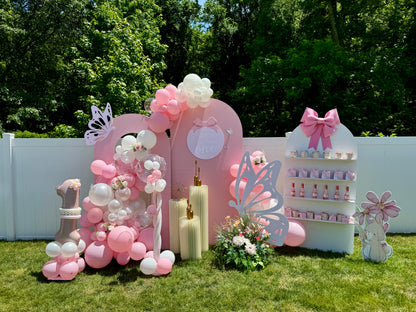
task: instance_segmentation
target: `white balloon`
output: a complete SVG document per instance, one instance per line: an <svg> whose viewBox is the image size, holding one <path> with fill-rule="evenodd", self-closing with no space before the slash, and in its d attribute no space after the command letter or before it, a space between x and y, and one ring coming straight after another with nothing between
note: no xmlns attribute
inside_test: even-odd
<svg viewBox="0 0 416 312"><path fill-rule="evenodd" d="M141 226L144 228L151 226L153 223L153 219L146 213L148 212L145 212L138 216L138 220Z"/></svg>
<svg viewBox="0 0 416 312"><path fill-rule="evenodd" d="M127 213L125 209L120 209L117 214L118 214L118 218L120 219L124 219L123 220L127 217Z"/></svg>
<svg viewBox="0 0 416 312"><path fill-rule="evenodd" d="M122 149L125 150L132 150L134 145L138 142L137 141L135 137L131 135L126 135L128 136L123 137L121 143Z"/></svg>
<svg viewBox="0 0 416 312"><path fill-rule="evenodd" d="M122 152L120 156L121 161L126 164L130 164L131 163L135 160L136 156L134 152L130 150L126 150Z"/></svg>
<svg viewBox="0 0 416 312"><path fill-rule="evenodd" d="M166 182L164 179L158 179L160 180L156 181L154 189L157 192L162 192L165 188L167 183Z"/></svg>
<svg viewBox="0 0 416 312"><path fill-rule="evenodd" d="M47 255L51 257L55 257L61 254L61 245L59 242L53 241L55 242L51 242L46 246L45 251Z"/></svg>
<svg viewBox="0 0 416 312"><path fill-rule="evenodd" d="M117 199L121 201L127 201L131 195L131 190L127 187L125 187L125 188L117 190L115 193Z"/></svg>
<svg viewBox="0 0 416 312"><path fill-rule="evenodd" d="M136 211L145 211L146 209L146 203L144 199L140 198L139 198L132 202L130 202L130 208L131 208Z"/></svg>
<svg viewBox="0 0 416 312"><path fill-rule="evenodd" d="M175 254L170 250L164 250L160 255L161 258L166 258L170 260L173 265L175 262Z"/></svg>
<svg viewBox="0 0 416 312"><path fill-rule="evenodd" d="M143 130L139 132L137 136L137 142L140 142L146 149L150 149L154 147L155 146L157 142L157 138L155 134L152 131L148 130Z"/></svg>
<svg viewBox="0 0 416 312"><path fill-rule="evenodd" d="M148 257L150 258L145 258L141 261L140 265L140 269L142 273L146 275L150 275L153 274L156 270L157 264L155 259Z"/></svg>
<svg viewBox="0 0 416 312"><path fill-rule="evenodd" d="M147 150L137 150L135 154L136 159L139 161L143 161L148 157L149 153L149 151Z"/></svg>
<svg viewBox="0 0 416 312"><path fill-rule="evenodd" d="M111 212L115 213L122 207L121 202L116 199L111 200L108 204L108 210Z"/></svg>
<svg viewBox="0 0 416 312"><path fill-rule="evenodd" d="M144 163L144 168L147 170L152 170L153 168L153 161L151 160L146 160Z"/></svg>
<svg viewBox="0 0 416 312"><path fill-rule="evenodd" d="M115 213L110 213L108 216L108 220L111 222L115 222L117 218L117 214Z"/></svg>
<svg viewBox="0 0 416 312"><path fill-rule="evenodd" d="M71 257L75 255L78 251L78 247L75 243L71 242L67 242L62 245L61 252L64 257Z"/></svg>
<svg viewBox="0 0 416 312"><path fill-rule="evenodd" d="M104 206L108 204L114 197L113 191L111 187L108 185L104 183L97 183L90 188L89 195L90 201L95 205L100 206Z"/></svg>
<svg viewBox="0 0 416 312"><path fill-rule="evenodd" d="M151 184L150 183L146 184L145 188L145 192L148 194L150 194L154 192L155 191L155 187Z"/></svg>
<svg viewBox="0 0 416 312"><path fill-rule="evenodd" d="M77 251L80 253L81 253L85 250L86 246L86 244L84 240L80 239L80 240L77 247Z"/></svg>
<svg viewBox="0 0 416 312"><path fill-rule="evenodd" d="M156 170L160 169L160 163L157 161L153 161L152 168L152 169Z"/></svg>
<svg viewBox="0 0 416 312"><path fill-rule="evenodd" d="M207 78L203 78L202 77L201 82L203 86L203 87L208 88L210 88L211 84L211 81Z"/></svg>
<svg viewBox="0 0 416 312"><path fill-rule="evenodd" d="M202 82L201 83L201 79L198 75L191 73L192 74L188 74L184 79L183 84L185 91L192 91L197 88L201 86Z"/></svg>

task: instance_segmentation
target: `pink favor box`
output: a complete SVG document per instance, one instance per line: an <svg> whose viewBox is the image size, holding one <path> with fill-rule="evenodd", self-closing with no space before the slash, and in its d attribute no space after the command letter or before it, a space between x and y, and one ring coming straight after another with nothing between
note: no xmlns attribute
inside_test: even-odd
<svg viewBox="0 0 416 312"><path fill-rule="evenodd" d="M330 179L331 177L331 171L329 170L323 170L322 173L322 179Z"/></svg>
<svg viewBox="0 0 416 312"><path fill-rule="evenodd" d="M293 168L289 168L288 171L288 177L296 177L297 175L297 170Z"/></svg>
<svg viewBox="0 0 416 312"><path fill-rule="evenodd" d="M303 178L307 178L308 176L308 171L306 169L302 168L300 169L299 170L299 177Z"/></svg>
<svg viewBox="0 0 416 312"><path fill-rule="evenodd" d="M311 178L318 179L320 177L319 170L317 169L312 169L310 175Z"/></svg>

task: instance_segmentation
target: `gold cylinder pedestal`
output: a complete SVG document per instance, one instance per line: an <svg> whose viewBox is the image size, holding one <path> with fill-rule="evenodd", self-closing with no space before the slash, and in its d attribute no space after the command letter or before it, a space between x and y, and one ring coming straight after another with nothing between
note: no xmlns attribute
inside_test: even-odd
<svg viewBox="0 0 416 312"><path fill-rule="evenodd" d="M184 199L173 199L169 200L169 224L170 250L175 253L180 253L180 249L179 226L179 218L186 216L187 200L183 198Z"/></svg>
<svg viewBox="0 0 416 312"><path fill-rule="evenodd" d="M179 221L180 248L180 252L182 260L193 259L201 259L201 240L200 221L199 217L195 217L189 220L186 216L180 218Z"/></svg>
<svg viewBox="0 0 416 312"><path fill-rule="evenodd" d="M191 185L189 189L189 202L192 207L195 216L198 216L200 220L201 236L201 250L206 252L209 248L209 238L208 205L208 185L194 186Z"/></svg>

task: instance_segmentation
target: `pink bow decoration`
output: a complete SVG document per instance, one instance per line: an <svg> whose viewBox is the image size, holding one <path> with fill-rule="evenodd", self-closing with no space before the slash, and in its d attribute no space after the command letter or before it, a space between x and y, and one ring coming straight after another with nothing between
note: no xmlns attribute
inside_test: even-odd
<svg viewBox="0 0 416 312"><path fill-rule="evenodd" d="M217 131L218 127L216 126L217 124L217 120L213 117L212 116L206 121L202 121L201 119L197 118L197 119L193 121L194 126L193 129L194 132L198 129L200 128L207 127L211 128Z"/></svg>
<svg viewBox="0 0 416 312"><path fill-rule="evenodd" d="M310 140L308 148L314 148L316 151L317 149L320 138L322 142L323 151L328 148L332 148L330 137L332 135L337 131L337 125L340 124L339 115L338 117L337 109L333 109L327 112L324 118L319 118L317 112L310 108L306 108L301 120L302 124L300 126L307 137L310 137Z"/></svg>

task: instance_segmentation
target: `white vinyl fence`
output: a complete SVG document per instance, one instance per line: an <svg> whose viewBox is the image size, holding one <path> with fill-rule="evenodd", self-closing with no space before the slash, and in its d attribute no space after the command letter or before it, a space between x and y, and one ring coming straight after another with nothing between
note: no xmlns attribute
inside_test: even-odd
<svg viewBox="0 0 416 312"><path fill-rule="evenodd" d="M89 167L94 157L93 147L85 145L84 139L16 139L10 134L4 134L0 141L0 239L12 240L21 239L52 239L59 227L58 209L62 203L54 188L68 178L79 178L81 182L81 199L88 195L89 186L93 183L93 175L90 171ZM414 207L413 188L416 175L416 166L414 162L416 151L416 137L407 137L385 138L374 137L368 138L357 137L356 141L358 145L357 178L357 203L367 201L364 194L371 189L379 195L386 190L392 191L393 197L402 210L400 215L391 221L389 232L406 233L416 233L416 208ZM245 151L263 150L268 161L278 160L284 163L284 158L286 138L244 138L243 145ZM283 180L285 173L281 171L277 185L278 191L283 194Z"/></svg>

